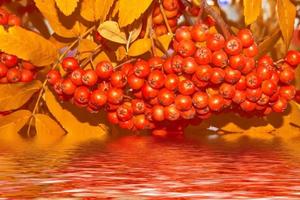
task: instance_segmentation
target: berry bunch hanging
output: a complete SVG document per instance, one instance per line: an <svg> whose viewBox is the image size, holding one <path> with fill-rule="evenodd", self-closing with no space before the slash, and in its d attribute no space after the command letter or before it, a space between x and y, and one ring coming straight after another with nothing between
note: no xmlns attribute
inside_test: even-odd
<svg viewBox="0 0 300 200"><path fill-rule="evenodd" d="M182 26L176 30L173 43L174 54L167 58L153 57L148 60L138 59L134 62L127 62L114 68L110 62L104 61L98 63L94 69L85 70L80 68L79 62L73 57L66 57L62 62L62 66L67 74L62 78L58 70L51 70L48 74L48 82L53 85L54 90L62 100L70 100L79 107L86 107L89 112L97 112L103 109L107 112L108 121L113 124L117 124L122 128L133 130L150 129L156 131L164 129L169 131L175 129L180 130L190 124L198 124L203 120L208 118L215 113L232 111L260 116L267 115L273 112L284 112L288 104L296 95L296 89L292 84L295 77L295 69L300 62L300 53L296 51L289 51L284 59L275 63L270 56L266 55L257 60L258 48L249 29L241 29L236 36L231 36L227 39L221 34L217 32L211 32L209 26L203 23L199 23L192 26Z"/></svg>
<svg viewBox="0 0 300 200"><path fill-rule="evenodd" d="M30 82L35 78L36 74L36 68L34 65L27 61L18 58L17 56L8 54L3 52L0 52L0 84L7 83L28 82ZM4 26L6 28L13 26L20 26L21 24L21 19L17 16L15 15L10 13L4 9L0 8L0 25Z"/></svg>

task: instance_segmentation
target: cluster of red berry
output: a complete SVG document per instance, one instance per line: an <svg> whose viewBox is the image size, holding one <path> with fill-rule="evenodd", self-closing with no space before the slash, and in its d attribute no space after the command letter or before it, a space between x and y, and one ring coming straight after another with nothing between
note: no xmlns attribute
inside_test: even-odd
<svg viewBox="0 0 300 200"><path fill-rule="evenodd" d="M250 114L266 115L272 112L282 112L287 108L288 102L295 97L296 90L292 83L295 77L295 69L300 62L300 53L296 51L289 51L284 59L275 63L270 56L264 56L256 62L255 57L258 52L258 48L249 29L240 30L236 36L232 36L226 40L221 33L210 33L210 27L203 23L188 27L184 26L177 29L173 43L174 55L165 59L158 57L153 57L148 60L139 59L133 63L126 63L115 69L110 62L104 61L98 63L95 69L82 70L76 58L66 56L61 65L68 74L63 78L58 70L51 70L48 74L48 81L62 100L70 100L80 107L86 107L91 112L96 112L104 108L106 112L110 123L117 124L122 128L133 130L151 129L155 131L178 131L190 124L195 125L208 118L214 113L218 113L222 111L232 111Z"/></svg>
<svg viewBox="0 0 300 200"><path fill-rule="evenodd" d="M36 74L36 67L29 62L19 59L17 56L4 53L5 52L0 52L0 83L8 83L25 82L29 82L33 80L35 78ZM11 14L5 10L0 8L0 25L7 26L18 26L22 23L21 22L20 18L13 14Z"/></svg>
<svg viewBox="0 0 300 200"><path fill-rule="evenodd" d="M0 25L15 26L20 26L21 24L21 19L17 16L14 14L9 13L9 12L4 9L0 8Z"/></svg>
<svg viewBox="0 0 300 200"><path fill-rule="evenodd" d="M177 27L177 21L181 14L180 11L180 4L179 0L162 0L162 4L167 20L167 22L172 30L174 33ZM159 4L157 3L153 11L152 17L155 32L157 36L163 35L167 33L168 33L167 27L165 23L163 15L160 8Z"/></svg>

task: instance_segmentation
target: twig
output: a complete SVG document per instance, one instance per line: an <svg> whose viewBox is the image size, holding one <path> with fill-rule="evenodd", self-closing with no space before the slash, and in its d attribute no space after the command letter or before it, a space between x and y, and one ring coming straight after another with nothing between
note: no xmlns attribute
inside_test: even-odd
<svg viewBox="0 0 300 200"><path fill-rule="evenodd" d="M113 68L116 69L117 69L121 67L126 64L131 63L137 60L135 59L137 58L133 58L131 59L126 61L120 64Z"/></svg>
<svg viewBox="0 0 300 200"><path fill-rule="evenodd" d="M218 24L221 29L223 34L226 39L229 39L231 35L230 30L228 26L221 16L220 15L220 14L215 11L212 7L207 4L206 0L203 0L203 8L206 13L210 15L215 19L217 24Z"/></svg>
<svg viewBox="0 0 300 200"><path fill-rule="evenodd" d="M47 78L46 78L43 83L39 93L38 96L37 100L34 107L31 115L29 119L28 127L27 132L27 136L31 136L30 135L31 126L33 121L34 116L38 110L39 104L42 97L45 91L46 86L48 81ZM86 36L92 31L93 31L95 27L92 27L89 29L79 37L72 43L68 46L68 47L59 57L55 63L52 67L51 69L55 69L61 61L66 55L80 40Z"/></svg>
<svg viewBox="0 0 300 200"><path fill-rule="evenodd" d="M94 55L95 56L98 52L99 54L99 52L101 49L102 45L98 45L93 51L89 57L88 57L84 60L83 61L81 64L81 68L83 68L84 69L86 65L90 62Z"/></svg>
<svg viewBox="0 0 300 200"><path fill-rule="evenodd" d="M159 0L159 4L160 10L163 16L164 21L168 31L170 34L173 34L172 30L168 22L168 20L164 9L162 4L161 0Z"/></svg>
<svg viewBox="0 0 300 200"><path fill-rule="evenodd" d="M128 40L126 44L126 53L128 53L130 44L131 42L132 32L130 32L128 38Z"/></svg>

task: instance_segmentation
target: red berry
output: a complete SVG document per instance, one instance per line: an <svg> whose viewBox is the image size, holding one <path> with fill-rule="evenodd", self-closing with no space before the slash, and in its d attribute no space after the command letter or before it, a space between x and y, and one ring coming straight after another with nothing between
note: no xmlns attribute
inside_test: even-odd
<svg viewBox="0 0 300 200"><path fill-rule="evenodd" d="M155 105L154 107L153 105L152 112L152 119L156 121L163 121L165 119L164 112L164 107L160 105Z"/></svg>
<svg viewBox="0 0 300 200"><path fill-rule="evenodd" d="M258 53L258 48L257 44L254 43L254 44L247 48L243 49L243 54L247 57L255 57Z"/></svg>
<svg viewBox="0 0 300 200"><path fill-rule="evenodd" d="M240 104L246 100L246 94L244 90L236 90L235 93L234 97L232 99L233 102L237 104Z"/></svg>
<svg viewBox="0 0 300 200"><path fill-rule="evenodd" d="M230 38L227 42L226 40L224 51L225 50L226 53L230 55L236 55L240 53L241 53L242 49L242 43L240 39L236 37L234 37Z"/></svg>
<svg viewBox="0 0 300 200"><path fill-rule="evenodd" d="M156 89L158 89L164 86L165 81L165 77L164 73L158 70L153 70L155 71L152 71L148 77L148 84L152 87Z"/></svg>
<svg viewBox="0 0 300 200"><path fill-rule="evenodd" d="M19 82L21 79L22 75L20 70L16 68L10 68L8 71L6 77L7 75L7 78L8 82L13 83Z"/></svg>
<svg viewBox="0 0 300 200"><path fill-rule="evenodd" d="M192 101L194 106L199 109L202 109L208 106L208 102L209 98L207 94L204 92L196 92L193 96Z"/></svg>
<svg viewBox="0 0 300 200"><path fill-rule="evenodd" d="M180 117L180 113L174 104L172 104L170 105L166 107L165 107L164 111L165 119L166 119L170 121L175 121L179 119Z"/></svg>
<svg viewBox="0 0 300 200"><path fill-rule="evenodd" d="M197 78L202 81L209 81L212 75L213 69L208 65L200 65L197 70L196 73Z"/></svg>
<svg viewBox="0 0 300 200"><path fill-rule="evenodd" d="M245 67L246 61L245 57L243 55L239 54L237 55L231 56L229 59L229 64L231 67L231 68L239 70L241 70Z"/></svg>
<svg viewBox="0 0 300 200"><path fill-rule="evenodd" d="M216 84L220 84L224 81L225 77L225 71L223 69L219 68L213 68L212 70L212 74L210 80L211 83Z"/></svg>
<svg viewBox="0 0 300 200"><path fill-rule="evenodd" d="M273 111L278 113L282 113L283 112L287 109L288 103L286 99L281 97L281 98L278 99L272 106Z"/></svg>
<svg viewBox="0 0 300 200"><path fill-rule="evenodd" d="M191 35L190 31L189 31L188 27L184 26L179 28L178 28L175 33L175 37L177 41L188 40L190 40L192 36Z"/></svg>
<svg viewBox="0 0 300 200"><path fill-rule="evenodd" d="M272 66L266 67L268 66L258 66L256 70L256 72L258 76L261 80L268 80L272 77L273 73L274 70Z"/></svg>
<svg viewBox="0 0 300 200"><path fill-rule="evenodd" d="M62 85L61 85L63 93L67 95L73 95L76 89L76 85L74 84L70 78L66 78L68 79L63 80Z"/></svg>
<svg viewBox="0 0 300 200"><path fill-rule="evenodd" d="M87 70L86 70L82 77L82 80L83 84L84 84L88 86L93 86L97 83L98 79L97 75L95 71L91 69Z"/></svg>
<svg viewBox="0 0 300 200"><path fill-rule="evenodd" d="M266 80L262 82L262 92L267 95L269 96L273 95L276 91L277 90L277 86L273 81L269 80Z"/></svg>
<svg viewBox="0 0 300 200"><path fill-rule="evenodd" d="M54 84L53 87L55 91L58 95L63 95L63 91L62 87L63 79L59 79L61 80L57 80Z"/></svg>
<svg viewBox="0 0 300 200"><path fill-rule="evenodd" d="M113 71L113 67L111 63L112 62L107 61L103 61L99 63L98 63L96 67L96 70L95 71L98 76L101 79L105 79L103 80L110 78L111 74L112 76Z"/></svg>
<svg viewBox="0 0 300 200"><path fill-rule="evenodd" d="M178 95L175 99L175 105L178 110L182 111L189 110L192 106L192 100L190 96L180 95Z"/></svg>
<svg viewBox="0 0 300 200"><path fill-rule="evenodd" d="M176 73L180 74L182 71L183 66L184 62L183 64L184 61L182 57L178 55L175 55L172 59L171 68L172 66L172 71L174 71Z"/></svg>
<svg viewBox="0 0 300 200"><path fill-rule="evenodd" d="M146 118L145 119L145 115L137 115L139 116L135 116L133 119L134 127L137 129L145 129L148 124L148 122Z"/></svg>
<svg viewBox="0 0 300 200"><path fill-rule="evenodd" d="M268 104L270 100L270 97L268 95L262 94L260 98L256 103L261 106L264 106ZM259 107L255 108L258 109L258 108Z"/></svg>
<svg viewBox="0 0 300 200"><path fill-rule="evenodd" d="M21 77L20 81L23 82L31 82L34 78L34 73L31 71L26 69L22 69L21 72Z"/></svg>
<svg viewBox="0 0 300 200"><path fill-rule="evenodd" d="M195 73L196 69L197 71L198 65L194 58L192 57L186 57L188 58L184 58L183 63L182 69L184 73L188 74L192 74Z"/></svg>
<svg viewBox="0 0 300 200"><path fill-rule="evenodd" d="M248 100L246 100L240 104L240 106L243 111L250 112L254 111L256 108L256 103L252 102Z"/></svg>
<svg viewBox="0 0 300 200"><path fill-rule="evenodd" d="M141 89L143 97L148 100L153 98L157 96L158 94L158 90L153 88L148 84L144 84L142 88Z"/></svg>
<svg viewBox="0 0 300 200"><path fill-rule="evenodd" d="M9 68L16 66L18 62L18 58L14 55L13 55L2 53L0 59L0 61L4 64Z"/></svg>
<svg viewBox="0 0 300 200"><path fill-rule="evenodd" d="M98 88L99 90L105 92L103 93L107 93L107 92L111 87L111 85L109 83L105 82L100 82L102 83L98 84Z"/></svg>
<svg viewBox="0 0 300 200"><path fill-rule="evenodd" d="M248 88L253 88L251 89L258 88L261 84L262 80L260 79L256 73L250 73L252 74L248 74L246 77L246 83Z"/></svg>
<svg viewBox="0 0 300 200"><path fill-rule="evenodd" d="M285 59L287 63L288 62L290 65L295 66L296 66L300 64L300 52L293 50L292 50L288 51L288 52Z"/></svg>
<svg viewBox="0 0 300 200"><path fill-rule="evenodd" d="M256 102L261 98L262 94L262 90L259 88L253 89L249 89L249 87L246 91L246 96L248 100L252 102Z"/></svg>
<svg viewBox="0 0 300 200"><path fill-rule="evenodd" d="M246 77L245 76L241 76L241 77L238 82L237 82L235 86L237 90L245 90L247 88Z"/></svg>
<svg viewBox="0 0 300 200"><path fill-rule="evenodd" d="M1 8L0 9L0 25L7 25L8 24L9 14L7 11Z"/></svg>
<svg viewBox="0 0 300 200"><path fill-rule="evenodd" d="M262 57L258 60L258 66L265 66L270 67L268 66L273 66L273 59L268 55L266 55Z"/></svg>
<svg viewBox="0 0 300 200"><path fill-rule="evenodd" d="M244 47L246 48L250 46L254 43L254 39L252 33L249 29L243 29L239 31L237 35L237 36L240 40L243 46Z"/></svg>
<svg viewBox="0 0 300 200"><path fill-rule="evenodd" d="M134 65L133 70L135 75L140 78L144 78L148 76L150 73L150 68L149 64L145 60L139 59Z"/></svg>
<svg viewBox="0 0 300 200"><path fill-rule="evenodd" d="M209 31L209 27L207 25L203 24L197 24L193 26L191 32L191 36L193 40L197 42L201 42L206 41Z"/></svg>
<svg viewBox="0 0 300 200"><path fill-rule="evenodd" d="M21 18L13 14L12 14L10 15L9 16L8 21L8 25L13 26L20 26L21 24Z"/></svg>
<svg viewBox="0 0 300 200"><path fill-rule="evenodd" d="M163 71L167 74L175 73L174 72L172 68L172 57L171 57L169 58L164 62L163 67Z"/></svg>
<svg viewBox="0 0 300 200"><path fill-rule="evenodd" d="M70 76L70 78L75 85L79 86L83 85L82 78L85 72L83 69L79 68L73 71L72 72Z"/></svg>
<svg viewBox="0 0 300 200"><path fill-rule="evenodd" d="M192 95L195 91L195 87L194 83L190 80L186 79L187 80L181 80L183 81L179 82L178 89L179 92L184 95Z"/></svg>
<svg viewBox="0 0 300 200"><path fill-rule="evenodd" d="M292 69L287 69L283 70L281 73L280 71L279 79L280 77L280 82L284 83L285 84L291 84L291 83L295 78L295 71Z"/></svg>
<svg viewBox="0 0 300 200"><path fill-rule="evenodd" d="M169 74L166 76L165 83L165 87L170 90L176 90L178 86L179 82L179 79L177 75L173 74Z"/></svg>
<svg viewBox="0 0 300 200"><path fill-rule="evenodd" d="M209 107L212 111L216 111L217 112L222 110L224 106L225 100L224 102L224 98L220 95L213 95L209 97L208 105Z"/></svg>
<svg viewBox="0 0 300 200"><path fill-rule="evenodd" d="M76 88L74 94L74 98L75 102L76 102L84 106L88 104L90 96L90 91L87 87L83 86L81 86Z"/></svg>
<svg viewBox="0 0 300 200"><path fill-rule="evenodd" d="M116 111L119 121L124 121L122 122L130 120L133 116L133 111L131 105L129 105L125 103L121 105L121 107L120 105Z"/></svg>
<svg viewBox="0 0 300 200"><path fill-rule="evenodd" d="M89 103L91 105L97 109L99 109L105 105L107 101L107 97L105 93L102 91L98 89L96 90L95 90L91 93Z"/></svg>
<svg viewBox="0 0 300 200"><path fill-rule="evenodd" d="M144 80L143 78L139 78L133 74L129 76L128 79L128 83L129 87L135 90L137 90L141 89L144 84Z"/></svg>
<svg viewBox="0 0 300 200"><path fill-rule="evenodd" d="M166 106L170 105L174 102L175 98L175 94L174 92L169 90L165 88L163 88L163 89L159 91L157 98L158 98L158 101L161 105Z"/></svg>
<svg viewBox="0 0 300 200"><path fill-rule="evenodd" d="M217 33L214 34L209 36L208 37L206 42L207 44L207 46L210 50L215 51L221 50L225 45L225 39L221 34Z"/></svg>
<svg viewBox="0 0 300 200"><path fill-rule="evenodd" d="M117 88L121 88L125 87L125 86L127 83L127 76L121 71L116 71L112 73L110 80L110 82L112 86Z"/></svg>
<svg viewBox="0 0 300 200"><path fill-rule="evenodd" d="M116 112L108 112L107 114L107 118L110 123L113 124L118 124L119 122L118 117Z"/></svg>
<svg viewBox="0 0 300 200"><path fill-rule="evenodd" d="M118 88L110 88L107 92L107 100L109 103L116 104L120 104L123 100L123 90L122 90Z"/></svg>
<svg viewBox="0 0 300 200"><path fill-rule="evenodd" d="M225 71L225 81L231 84L235 84L236 83L240 80L241 76L241 72L237 70L231 69L233 68L226 68Z"/></svg>
<svg viewBox="0 0 300 200"><path fill-rule="evenodd" d="M63 59L62 64L62 68L67 72L71 72L75 70L76 69L80 68L79 65L78 61L73 57L67 57Z"/></svg>
<svg viewBox="0 0 300 200"><path fill-rule="evenodd" d="M155 56L157 57L151 57L148 61L148 63L151 69L161 69L164 63L164 60L162 58Z"/></svg>
<svg viewBox="0 0 300 200"><path fill-rule="evenodd" d="M234 97L235 93L235 87L233 85L226 83L224 83L220 86L219 91L220 95L224 97L226 99L232 99Z"/></svg>
<svg viewBox="0 0 300 200"><path fill-rule="evenodd" d="M34 70L35 68L35 66L31 63L27 61L25 61L23 59L22 64L22 68L25 69L30 70Z"/></svg>
<svg viewBox="0 0 300 200"><path fill-rule="evenodd" d="M180 114L183 119L189 120L193 119L196 115L196 111L194 107L192 107L192 108L186 111L181 111Z"/></svg>
<svg viewBox="0 0 300 200"><path fill-rule="evenodd" d="M8 71L8 70L7 66L2 63L0 63L0 78L5 77Z"/></svg>
<svg viewBox="0 0 300 200"><path fill-rule="evenodd" d="M141 114L145 112L145 110L146 106L144 101L142 100L137 99L133 99L131 102L134 115L135 114Z"/></svg>
<svg viewBox="0 0 300 200"><path fill-rule="evenodd" d="M228 63L228 57L226 53L222 50L217 51L213 52L212 57L212 62L215 66L219 67L223 67L222 68L226 66Z"/></svg>
<svg viewBox="0 0 300 200"><path fill-rule="evenodd" d="M53 69L48 72L46 77L48 82L52 85L53 85L58 81L61 79L61 75L59 71L54 69Z"/></svg>
<svg viewBox="0 0 300 200"><path fill-rule="evenodd" d="M169 11L172 11L176 9L179 9L179 5L180 7L178 0L164 0L163 2L162 0L163 6L164 8Z"/></svg>
<svg viewBox="0 0 300 200"><path fill-rule="evenodd" d="M209 64L212 60L212 54L211 50L206 47L200 47L200 49L199 47L195 53L194 57L196 61L199 65L204 65Z"/></svg>
<svg viewBox="0 0 300 200"><path fill-rule="evenodd" d="M188 57L193 56L196 50L196 47L193 41L191 40L183 40L179 42L177 49L177 51L180 55L184 57Z"/></svg>
<svg viewBox="0 0 300 200"><path fill-rule="evenodd" d="M282 86L279 90L279 92L280 96L284 98L289 101L295 98L296 94L296 90L295 86L289 85L291 86Z"/></svg>
<svg viewBox="0 0 300 200"><path fill-rule="evenodd" d="M245 64L242 70L241 69L242 74L246 75L253 71L255 68L255 60L252 58L246 58L245 60Z"/></svg>

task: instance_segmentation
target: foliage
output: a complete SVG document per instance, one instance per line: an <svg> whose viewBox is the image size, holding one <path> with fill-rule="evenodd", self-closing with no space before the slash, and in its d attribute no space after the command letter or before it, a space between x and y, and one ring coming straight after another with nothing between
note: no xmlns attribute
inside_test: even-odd
<svg viewBox="0 0 300 200"><path fill-rule="evenodd" d="M42 144L52 144L65 138L65 134L81 135L98 134L97 137L103 137L107 131L107 126L102 114L91 114L75 108L70 103L61 103L47 87L46 72L52 68L60 68L60 61L67 55L74 55L78 57L82 66L88 68L94 68L96 63L105 60L109 60L116 66L133 58L140 57L144 58L150 55L162 56L168 54L169 47L173 37L172 30L160 35L156 35L152 27L152 16L154 5L161 1L155 0L34 0L35 9L22 16L24 27L15 26L8 28L0 25L0 51L15 55L21 59L29 61L41 69L38 73L37 80L30 83L0 84L0 111L3 115L0 119L0 133L5 134L13 134L19 132L29 137L36 135L35 140ZM225 21L233 27L249 27L255 34L256 41L260 43L259 47L261 55L267 53L271 54L275 58L280 58L285 54L290 45L294 30L294 22L296 15L296 6L289 0L268 1L270 10L263 9L261 0L244 0L233 5L239 16L235 21ZM234 140L246 136L263 139L273 139L274 135L280 137L294 137L298 135L289 133L284 136L283 132L295 132L300 131L294 127L300 127L300 107L294 101L285 116L273 115L258 121L256 118L246 119L234 114L229 114L217 116L211 119L207 125L213 125L219 128L225 140ZM13 1L3 6L16 14L20 7L25 7L30 4L31 0ZM188 7L195 6L201 7L203 2L199 0L188 1L182 0L183 4ZM182 12L186 19L184 23L197 20L195 16ZM300 72L298 68L297 77L297 89L300 89L299 78ZM100 35L96 38L94 33L98 31ZM36 128L27 131L28 126ZM220 8L215 6L221 12L225 12ZM202 126L199 130L206 128ZM39 15L39 20L35 17Z"/></svg>

